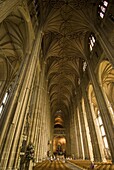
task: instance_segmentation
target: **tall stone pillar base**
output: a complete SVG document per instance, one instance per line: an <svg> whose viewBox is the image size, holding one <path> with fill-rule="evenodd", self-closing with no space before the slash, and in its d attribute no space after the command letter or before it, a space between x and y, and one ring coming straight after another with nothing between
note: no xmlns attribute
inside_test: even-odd
<svg viewBox="0 0 114 170"><path fill-rule="evenodd" d="M34 163L31 161L30 161L28 170L33 170Z"/></svg>

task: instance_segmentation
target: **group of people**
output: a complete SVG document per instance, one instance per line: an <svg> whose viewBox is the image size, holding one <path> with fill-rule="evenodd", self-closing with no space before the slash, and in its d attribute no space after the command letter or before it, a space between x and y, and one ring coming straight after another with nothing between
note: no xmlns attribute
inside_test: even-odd
<svg viewBox="0 0 114 170"><path fill-rule="evenodd" d="M49 154L52 152L48 151L47 154L48 159L51 163L52 162L56 160L61 160L59 159L65 160L66 158L66 151L60 156L59 154L58 157L56 153L55 153L52 155ZM90 169L94 169L95 165L94 166L94 161L91 161L90 168Z"/></svg>
<svg viewBox="0 0 114 170"><path fill-rule="evenodd" d="M51 162L55 161L56 160L65 160L66 158L66 152L65 152L61 154L53 153L52 156L50 151L48 151L47 154L47 159Z"/></svg>

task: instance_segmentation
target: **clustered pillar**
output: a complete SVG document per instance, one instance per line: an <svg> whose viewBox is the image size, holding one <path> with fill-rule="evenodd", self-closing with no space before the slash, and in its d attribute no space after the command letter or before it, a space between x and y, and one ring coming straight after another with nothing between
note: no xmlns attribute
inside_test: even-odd
<svg viewBox="0 0 114 170"><path fill-rule="evenodd" d="M45 141L46 135L45 130L48 129L47 134L49 134L49 128L45 127L46 120L50 113L49 112L49 107L47 107L48 104L46 87L44 80L44 70L40 76L39 65L38 65L41 46L42 36L40 28L38 31L36 40L34 42L33 48L30 54L27 55L25 61L22 62L24 62L20 68L20 73L22 73L17 76L17 80L11 92L9 100L7 104L1 129L1 137L0 141L1 147L0 154L2 155L1 160L0 169L4 170L9 169L16 169L20 166L24 167L24 165L19 165L19 160L22 164L26 164L27 160L26 149L28 145L33 145L34 149L34 159L38 160L39 158L42 159L46 157L47 147L47 142ZM19 159L20 155L20 153L23 141L23 136L26 141L26 143L25 152L23 152L25 161L22 163L21 158ZM24 137L24 130L26 126L26 122L27 123L29 124L29 128L28 135L27 133ZM33 166L33 162L29 167ZM49 126L48 122L46 125ZM39 84L39 80L40 78L40 82ZM28 123L27 119L29 119Z"/></svg>

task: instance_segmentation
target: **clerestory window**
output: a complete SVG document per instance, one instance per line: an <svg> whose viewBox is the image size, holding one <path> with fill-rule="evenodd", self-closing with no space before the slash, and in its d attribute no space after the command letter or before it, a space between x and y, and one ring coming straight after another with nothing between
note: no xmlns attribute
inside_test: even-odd
<svg viewBox="0 0 114 170"><path fill-rule="evenodd" d="M89 45L90 51L92 51L96 41L95 37L92 33L89 37Z"/></svg>
<svg viewBox="0 0 114 170"><path fill-rule="evenodd" d="M85 72L87 65L86 61L84 61L83 64L83 72Z"/></svg>
<svg viewBox="0 0 114 170"><path fill-rule="evenodd" d="M99 16L103 19L107 10L108 4L109 4L108 0L101 0L101 2L99 4L98 8L98 12Z"/></svg>
<svg viewBox="0 0 114 170"><path fill-rule="evenodd" d="M9 90L5 93L4 97L0 106L0 118L1 118L3 110L3 109L5 106L7 102L10 90L10 87Z"/></svg>

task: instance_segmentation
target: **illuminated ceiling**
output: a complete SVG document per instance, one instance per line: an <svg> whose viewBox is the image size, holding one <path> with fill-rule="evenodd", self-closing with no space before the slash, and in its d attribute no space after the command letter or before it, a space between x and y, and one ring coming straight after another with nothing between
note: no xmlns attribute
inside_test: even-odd
<svg viewBox="0 0 114 170"><path fill-rule="evenodd" d="M55 120L56 124L62 124L64 127L64 122L69 114L72 107L73 100L76 93L82 71L82 64L85 59L85 43L87 47L87 40L86 35L93 30L93 25L95 20L96 12L96 8L95 4L96 0L38 0L39 6L38 10L39 16L38 19L43 28L42 32L43 32L42 50L44 62L46 63L45 75L48 82L48 89L51 109L51 113L55 116ZM25 47L30 47L33 39L32 34L30 31L31 24L29 19L30 17L25 8L25 13L24 11L21 6L12 12L0 25L0 49L0 87L2 87L5 81L9 82L9 80L13 82L16 76L21 62L24 59L26 52L31 49ZM24 15L21 14L24 13Z"/></svg>
<svg viewBox="0 0 114 170"><path fill-rule="evenodd" d="M42 45L44 59L46 63L46 75L48 83L48 89L50 98L51 108L52 113L55 114L55 118L57 119L57 113L60 109L63 116L63 120L66 120L66 116L70 111L71 106L72 108L72 102L77 89L78 83L80 79L80 76L82 72L82 63L85 58L85 44L87 40L86 36L88 32L91 32L92 28L91 26L94 20L95 6L94 1L84 0L54 0L46 1L42 1L42 17L44 22L43 25L43 31L44 35ZM58 118L58 124L61 124L61 122ZM57 125L57 121L56 122Z"/></svg>

